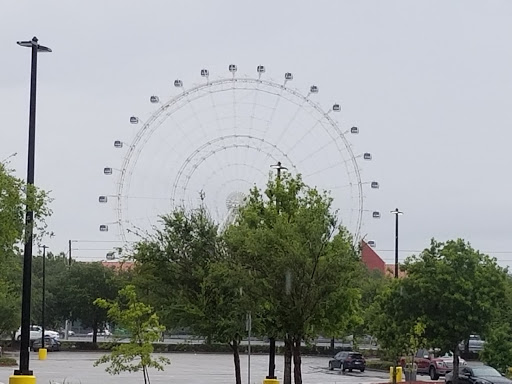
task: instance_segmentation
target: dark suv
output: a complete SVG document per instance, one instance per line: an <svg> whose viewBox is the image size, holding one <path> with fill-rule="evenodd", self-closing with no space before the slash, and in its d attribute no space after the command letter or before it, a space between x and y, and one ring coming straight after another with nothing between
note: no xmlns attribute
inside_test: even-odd
<svg viewBox="0 0 512 384"><path fill-rule="evenodd" d="M365 369L365 360L360 352L346 352L342 351L337 353L332 360L329 361L329 369L332 370L335 368L341 369L343 372L348 369L349 373L354 369L358 370L363 373Z"/></svg>

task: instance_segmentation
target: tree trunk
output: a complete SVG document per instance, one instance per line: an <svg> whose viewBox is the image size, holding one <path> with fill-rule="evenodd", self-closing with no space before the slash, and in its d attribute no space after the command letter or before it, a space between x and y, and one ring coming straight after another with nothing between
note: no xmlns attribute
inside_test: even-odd
<svg viewBox="0 0 512 384"><path fill-rule="evenodd" d="M288 336L286 336L284 340L285 347L284 350L284 365L283 384L292 384L291 371L292 362L292 358L293 340Z"/></svg>
<svg viewBox="0 0 512 384"><path fill-rule="evenodd" d="M145 384L149 384L149 378L147 374L147 369L144 365L143 368L143 372L144 382Z"/></svg>
<svg viewBox="0 0 512 384"><path fill-rule="evenodd" d="M97 321L94 321L93 326L93 337L92 341L94 345L95 344L97 343L97 336L98 326Z"/></svg>
<svg viewBox="0 0 512 384"><path fill-rule="evenodd" d="M239 350L239 345L237 340L233 340L232 343L229 344L232 350L233 354L235 370L235 380L236 384L242 384L241 373L240 359Z"/></svg>
<svg viewBox="0 0 512 384"><path fill-rule="evenodd" d="M303 339L299 336L294 338L294 344L292 349L293 351L294 375L294 384L302 384L301 360L301 339Z"/></svg>
<svg viewBox="0 0 512 384"><path fill-rule="evenodd" d="M455 348L454 347L453 362L453 374L452 378L453 380L453 384L459 384L459 377L458 379L459 373L459 348L457 344Z"/></svg>

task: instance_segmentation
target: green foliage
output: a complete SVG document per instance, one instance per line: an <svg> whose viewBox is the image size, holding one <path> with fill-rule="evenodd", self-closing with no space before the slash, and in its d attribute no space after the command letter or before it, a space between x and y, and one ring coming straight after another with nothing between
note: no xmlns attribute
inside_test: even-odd
<svg viewBox="0 0 512 384"><path fill-rule="evenodd" d="M357 280L357 286L359 287L361 294L360 304L362 321L357 326L353 328L353 335L363 335L372 334L373 328L374 313L373 306L376 300L382 292L386 290L388 286L392 283L393 279L384 275L381 271L376 269L372 270L368 270L365 265L361 265L359 277Z"/></svg>
<svg viewBox="0 0 512 384"><path fill-rule="evenodd" d="M430 248L426 249L418 256L412 257L406 262L405 267L408 277L403 280L403 295L406 299L408 310L419 317L424 316L426 326L425 335L432 344L444 350L456 350L460 342L469 338L470 334L485 334L500 305L504 301L506 274L504 270L497 265L496 260L473 249L469 244L460 239L443 243L432 240Z"/></svg>
<svg viewBox="0 0 512 384"><path fill-rule="evenodd" d="M83 325L87 327L91 327L96 330L107 322L107 309L94 305L94 301L98 298L104 298L108 300L112 300L117 297L118 283L114 270L101 264L100 262L74 262L68 270L66 279L59 282L62 284L61 289L52 292L54 299L59 305L60 316L67 317L72 320L80 319ZM93 342L97 341L93 335Z"/></svg>
<svg viewBox="0 0 512 384"><path fill-rule="evenodd" d="M0 334L5 334L18 328L20 315L21 265L19 256L21 252L20 246L24 242L25 230L25 214L27 205L34 213L34 237L37 241L47 234L45 218L49 216L51 212L48 206L50 199L46 193L32 186L27 190L24 181L14 176L4 163L0 163Z"/></svg>
<svg viewBox="0 0 512 384"><path fill-rule="evenodd" d="M113 322L125 328L131 335L129 343L125 343L114 346L110 355L104 355L94 363L95 366L106 363L111 363L105 370L109 373L113 375L123 372L143 372L144 383L149 383L149 379L148 368L154 368L158 370L163 370L163 364L170 364L169 359L163 357L153 358L151 355L153 351L153 342L158 341L165 328L159 324L158 316L154 312L152 307L143 303L138 300L134 285L128 285L119 291L119 296L117 300L113 302L102 299L96 299L94 304L103 309L108 311L108 318Z"/></svg>
<svg viewBox="0 0 512 384"><path fill-rule="evenodd" d="M247 293L249 288L244 287L243 273L232 264L226 254L222 252L220 241L217 234L217 227L209 217L204 209L188 212L177 210L168 215L162 217L163 227L154 237L138 244L133 258L137 261L135 283L149 300L154 303L168 328L189 327L194 334L223 342L231 341L243 329L241 321L231 335L227 337L227 329L231 329L233 322L246 312L241 311L234 317L234 312L245 299L240 294L240 288ZM223 305L223 310L219 311L217 305Z"/></svg>
<svg viewBox="0 0 512 384"><path fill-rule="evenodd" d="M483 350L480 355L481 359L487 364L497 369L503 373L509 373L509 367L512 367L512 276L507 277L505 287L505 298L500 304L498 308L498 314L485 335L486 342Z"/></svg>
<svg viewBox="0 0 512 384"><path fill-rule="evenodd" d="M46 234L46 227L45 218L51 215L51 211L48 205L50 201L49 197L47 193L32 186L27 189L24 181L15 177L9 169L2 163L0 163L0 262L7 256L11 256L19 252L18 244L24 239L25 225L25 211L27 205L34 213L34 234L37 240Z"/></svg>
<svg viewBox="0 0 512 384"><path fill-rule="evenodd" d="M154 237L138 244L135 255L137 276L133 279L142 293L154 304L168 328L187 327L194 334L207 338L207 342L220 342L229 344L234 354L235 372L239 366L238 347L245 332L245 315L258 302L252 294L254 283L247 271L235 262L224 248L218 234L218 230L204 208L189 212L177 210L168 215L162 217L163 228L155 233ZM258 322L256 317L253 325L257 326Z"/></svg>
<svg viewBox="0 0 512 384"><path fill-rule="evenodd" d="M62 288L68 283L69 277L68 259L63 253L55 255L48 251L46 258L45 264L46 268L46 278L45 323L46 327L53 329L58 329L65 320L69 318L69 303L73 301L73 297L63 298L69 293ZM33 324L42 324L42 256L40 255L33 258L32 267L32 302L31 316Z"/></svg>
<svg viewBox="0 0 512 384"><path fill-rule="evenodd" d="M425 326L422 319L410 316L403 294L403 280L393 280L377 298L372 307L371 312L373 320L371 326L372 333L379 341L379 346L388 351L389 354L396 363L401 356L410 356L414 354L419 347L423 346L426 342L423 335L425 330Z"/></svg>
<svg viewBox="0 0 512 384"><path fill-rule="evenodd" d="M18 328L19 324L19 312L20 304L19 297L13 295L10 288L8 283L4 281L0 280L0 336L7 336L7 334Z"/></svg>
<svg viewBox="0 0 512 384"><path fill-rule="evenodd" d="M331 197L305 185L300 176L294 178L285 174L281 179L270 180L264 193L256 188L251 191L236 223L227 229L224 238L228 250L244 268L248 269L260 288L259 294L263 300L262 315L264 319L264 332L270 336L284 337L287 333L303 340L322 333L339 336L351 325L361 320L356 316L360 294L355 282L356 272L360 264L350 236L343 228L338 226L336 214L331 211Z"/></svg>
<svg viewBox="0 0 512 384"><path fill-rule="evenodd" d="M495 368L501 372L506 373L508 368L512 366L512 330L508 321L502 324L496 324L491 332L489 332L484 349L480 355L483 362Z"/></svg>

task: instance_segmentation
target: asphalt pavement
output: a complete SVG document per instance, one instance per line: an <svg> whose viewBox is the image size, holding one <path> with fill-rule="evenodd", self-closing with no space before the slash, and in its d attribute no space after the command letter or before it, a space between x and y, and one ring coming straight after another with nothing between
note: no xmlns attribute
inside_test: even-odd
<svg viewBox="0 0 512 384"><path fill-rule="evenodd" d="M128 373L112 376L105 372L105 366L93 367L93 363L103 354L96 352L61 352L48 353L48 359L43 361L37 360L37 353L30 352L30 367L34 372L38 384L62 384L67 377L67 384L96 384L100 383L119 384L140 384L142 380L142 373ZM169 353L163 355L171 360L171 364L162 372L151 370L150 375L152 384L167 384L176 383L199 384L227 384L234 383L233 357L228 354L197 354ZM304 356L302 360L302 368L304 384L370 384L387 382L388 377L387 373L372 371L344 373L338 370L329 371L327 367L329 359L324 357L312 357ZM251 360L251 377L250 384L261 384L267 372L268 366L268 355L252 355ZM13 371L13 367L0 367L0 382L8 383L8 379ZM242 372L242 380L244 384L248 384L247 361L247 356L243 354L241 358ZM276 356L276 374L282 383L283 356ZM419 379L429 381L425 375Z"/></svg>

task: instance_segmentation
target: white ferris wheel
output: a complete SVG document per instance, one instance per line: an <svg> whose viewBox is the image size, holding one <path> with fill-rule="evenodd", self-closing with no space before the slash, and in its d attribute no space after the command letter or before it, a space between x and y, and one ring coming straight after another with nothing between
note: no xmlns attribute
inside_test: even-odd
<svg viewBox="0 0 512 384"><path fill-rule="evenodd" d="M116 217L114 221L100 225L100 231L107 232L110 226L116 227L120 242L132 241L158 224L159 217L177 207L189 209L204 204L222 229L234 220L247 192L254 186L264 188L273 166L295 174L300 173L307 184L330 192L342 223L353 234L355 242L360 240L362 224L365 217L380 218L380 212L364 209L365 188L379 189L378 181L362 181L359 162L373 160L370 152L355 152L348 138L359 134L359 128L352 126L345 127L337 121L342 107L336 103L324 109L315 99L320 89L312 84L305 93L292 87L293 73L285 73L280 82L265 78L265 66L257 66L255 77L242 77L237 74L237 66L231 63L227 77L212 79L207 69L201 69L202 82L189 88L180 79L174 80L175 94L165 100L157 95L148 96L149 102L156 108L145 118L131 116L128 122L137 129L132 140L118 139L112 145L123 155L118 168L107 166L103 171L105 175L117 177L114 193L99 196L99 202L113 205Z"/></svg>

